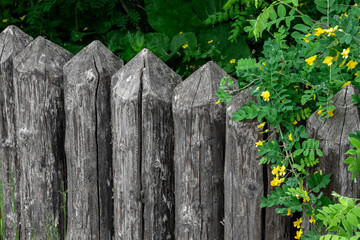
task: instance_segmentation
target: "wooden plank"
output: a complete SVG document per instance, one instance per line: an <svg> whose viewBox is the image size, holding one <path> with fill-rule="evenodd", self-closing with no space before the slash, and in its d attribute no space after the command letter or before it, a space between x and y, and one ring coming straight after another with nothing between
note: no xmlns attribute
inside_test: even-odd
<svg viewBox="0 0 360 240"><path fill-rule="evenodd" d="M148 50L144 49L112 77L112 96L111 100L112 108L113 144L114 188L114 217L115 239L173 239L174 226L173 163L173 126L171 106L172 91L181 78L159 59Z"/></svg>
<svg viewBox="0 0 360 240"><path fill-rule="evenodd" d="M116 56L99 41L94 41L76 55L64 66L65 84L64 88L66 127L65 147L67 166L68 192L68 227L66 239L111 239L113 235L112 165L111 128L110 89L112 75L123 66L123 61Z"/></svg>
<svg viewBox="0 0 360 240"><path fill-rule="evenodd" d="M352 180L351 173L347 169L348 165L344 163L345 159L350 155L343 155L350 149L350 145L348 135L356 130L360 130L360 118L358 106L352 104L352 94L359 94L359 91L352 85L348 85L336 94L333 98L335 108L333 117L327 119L323 122L319 117L318 113L313 113L307 121L307 129L310 138L314 138L320 141L320 148L324 154L316 168L317 171L322 170L324 174L332 173L331 181L324 192L327 196L331 197L332 190L342 195L349 197L359 198L360 194L360 187Z"/></svg>
<svg viewBox="0 0 360 240"><path fill-rule="evenodd" d="M19 235L20 227L20 197L19 193L20 173L20 164L16 155L16 136L15 113L14 97L13 74L13 58L30 43L33 39L18 28L12 25L7 27L0 35L0 150L1 172L0 178L3 186L4 214L3 212L5 227L5 235L7 239L15 239L17 230L17 235ZM15 179L12 186L10 173L13 166L13 176ZM16 216L13 210L13 193L14 193ZM16 223L16 232L14 225Z"/></svg>
<svg viewBox="0 0 360 240"><path fill-rule="evenodd" d="M225 143L225 110L224 106L214 104L218 100L214 93L218 90L221 78L229 75L213 62L209 62L200 68L174 90L173 107L175 134L175 151L174 155L175 171L175 238L184 240L187 239L222 239L224 231L222 222L224 215L223 175L224 167Z"/></svg>
<svg viewBox="0 0 360 240"><path fill-rule="evenodd" d="M261 198L264 194L264 166L259 164L260 157L258 155L258 150L255 143L264 139L257 126L259 123L255 120L243 122L236 122L232 121L232 114L249 101L249 100L256 101L255 97L250 95L250 90L246 90L235 96L230 104L227 108L226 123L226 143L225 160L224 183L225 215L224 221L225 225L225 240L231 240L246 239L261 240L263 236L264 232L262 228L262 220L264 216L264 211L260 208Z"/></svg>
<svg viewBox="0 0 360 240"><path fill-rule="evenodd" d="M63 215L61 210L62 200L59 193L61 181L65 178L65 156L63 148L65 131L63 91L63 65L71 58L72 54L60 47L41 37L38 37L14 58L14 87L15 91L17 152L21 170L20 184L21 206L21 239L31 239L35 230L37 239L46 239L46 217L48 221L54 220L61 237L63 237Z"/></svg>

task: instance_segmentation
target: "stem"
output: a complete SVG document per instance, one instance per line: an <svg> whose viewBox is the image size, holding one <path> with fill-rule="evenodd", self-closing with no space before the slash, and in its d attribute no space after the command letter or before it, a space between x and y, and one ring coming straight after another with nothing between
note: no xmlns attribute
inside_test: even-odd
<svg viewBox="0 0 360 240"><path fill-rule="evenodd" d="M292 9L293 9L302 16L306 15L303 13L295 7L295 8L287 3L280 0L279 1L279 2L287 6ZM325 25L316 20L315 20L311 18L310 18L312 22L313 22L327 28L331 27L329 25L329 21L328 23L327 21L327 25ZM329 20L329 16L326 18L328 18L328 22ZM329 0L328 0L328 4L329 2Z"/></svg>

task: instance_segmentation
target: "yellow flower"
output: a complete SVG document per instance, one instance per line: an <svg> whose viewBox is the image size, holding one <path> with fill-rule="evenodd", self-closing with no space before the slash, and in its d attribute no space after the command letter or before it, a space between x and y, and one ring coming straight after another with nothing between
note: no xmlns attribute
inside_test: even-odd
<svg viewBox="0 0 360 240"><path fill-rule="evenodd" d="M357 77L358 77L358 73L353 74Z"/></svg>
<svg viewBox="0 0 360 240"><path fill-rule="evenodd" d="M278 169L281 176L284 176L285 175L285 171L286 169L284 165L283 166L279 167L281 166L278 166Z"/></svg>
<svg viewBox="0 0 360 240"><path fill-rule="evenodd" d="M289 209L287 209L288 213L287 211L287 216L290 216L291 214L291 210Z"/></svg>
<svg viewBox="0 0 360 240"><path fill-rule="evenodd" d="M342 88L343 88L351 84L351 81L347 81L347 82L343 84Z"/></svg>
<svg viewBox="0 0 360 240"><path fill-rule="evenodd" d="M265 66L266 66L266 63L263 62L262 65Z"/></svg>
<svg viewBox="0 0 360 240"><path fill-rule="evenodd" d="M231 64L235 63L236 59L231 59L230 62Z"/></svg>
<svg viewBox="0 0 360 240"><path fill-rule="evenodd" d="M264 100L265 101L269 101L270 93L269 91L266 91L262 92L261 96Z"/></svg>
<svg viewBox="0 0 360 240"><path fill-rule="evenodd" d="M259 140L260 141L256 142L256 146L263 146L263 141Z"/></svg>
<svg viewBox="0 0 360 240"><path fill-rule="evenodd" d="M301 228L300 230L296 232L295 240L296 239L300 239L303 232L303 231Z"/></svg>
<svg viewBox="0 0 360 240"><path fill-rule="evenodd" d="M293 139L291 133L288 135L288 139L292 142L293 142Z"/></svg>
<svg viewBox="0 0 360 240"><path fill-rule="evenodd" d="M274 167L272 171L273 176L274 175L278 175L278 168L276 167Z"/></svg>
<svg viewBox="0 0 360 240"><path fill-rule="evenodd" d="M213 41L213 40L211 40L207 42L209 43L207 44L211 44Z"/></svg>
<svg viewBox="0 0 360 240"><path fill-rule="evenodd" d="M343 49L343 52L341 53L342 57L346 59L347 57L348 59L348 55L350 52L350 48L346 48L348 49Z"/></svg>
<svg viewBox="0 0 360 240"><path fill-rule="evenodd" d="M336 50L337 54L334 58L334 62L337 61L340 54L341 53L337 51Z"/></svg>
<svg viewBox="0 0 360 240"><path fill-rule="evenodd" d="M26 16L26 15L23 16L19 18L22 22L25 18Z"/></svg>
<svg viewBox="0 0 360 240"><path fill-rule="evenodd" d="M186 49L188 46L188 44L186 44L181 47L184 49Z"/></svg>
<svg viewBox="0 0 360 240"><path fill-rule="evenodd" d="M325 33L325 30L321 28L317 28L315 29L316 33L315 31L315 36L319 36L324 33Z"/></svg>
<svg viewBox="0 0 360 240"><path fill-rule="evenodd" d="M271 181L271 186L280 186L282 182L283 183L285 179L285 178L278 179L280 178L277 176Z"/></svg>
<svg viewBox="0 0 360 240"><path fill-rule="evenodd" d="M256 126L261 130L263 130L264 126L265 126L266 122L264 122Z"/></svg>
<svg viewBox="0 0 360 240"><path fill-rule="evenodd" d="M303 198L303 202L309 202L309 199L307 191L305 189L305 197Z"/></svg>
<svg viewBox="0 0 360 240"><path fill-rule="evenodd" d="M315 55L309 58L305 59L305 63L306 61L310 66L314 64L312 63L316 60L317 56L318 55Z"/></svg>
<svg viewBox="0 0 360 240"><path fill-rule="evenodd" d="M2 22L5 23L9 20L7 19L3 19Z"/></svg>
<svg viewBox="0 0 360 240"><path fill-rule="evenodd" d="M348 68L349 69L351 70L355 68L355 67L358 63L356 61L350 60L346 65Z"/></svg>
<svg viewBox="0 0 360 240"><path fill-rule="evenodd" d="M323 111L324 110L320 110L317 112L319 116L320 115L321 115Z"/></svg>
<svg viewBox="0 0 360 240"><path fill-rule="evenodd" d="M341 14L340 18L341 20L343 15L344 15L347 19L348 15L346 12L344 14Z"/></svg>
<svg viewBox="0 0 360 240"><path fill-rule="evenodd" d="M184 33L183 32L179 32L180 35Z"/></svg>
<svg viewBox="0 0 360 240"><path fill-rule="evenodd" d="M315 215L312 215L309 221L310 223L314 223L315 225L316 221L313 217Z"/></svg>
<svg viewBox="0 0 360 240"><path fill-rule="evenodd" d="M295 120L291 123L294 125L296 125L298 123L297 120Z"/></svg>
<svg viewBox="0 0 360 240"><path fill-rule="evenodd" d="M324 63L328 65L329 66L331 66L333 62L331 61L333 61L333 57L329 56L327 56L323 62Z"/></svg>
<svg viewBox="0 0 360 240"><path fill-rule="evenodd" d="M357 3L356 3L352 6L356 7L357 5Z"/></svg>
<svg viewBox="0 0 360 240"><path fill-rule="evenodd" d="M311 35L311 33L308 34L306 34L304 39L303 37L303 39L306 43L310 42L305 38Z"/></svg>
<svg viewBox="0 0 360 240"><path fill-rule="evenodd" d="M333 109L330 110L326 112L328 113L330 117L333 117L334 115L333 111L335 110Z"/></svg>
<svg viewBox="0 0 360 240"><path fill-rule="evenodd" d="M328 33L327 37L328 35L328 37L333 36L335 36L335 31L337 30L338 26L335 26L335 28L331 28L324 30L327 34Z"/></svg>
<svg viewBox="0 0 360 240"><path fill-rule="evenodd" d="M293 223L294 227L299 228L301 227L302 219L301 217L300 219L298 219Z"/></svg>

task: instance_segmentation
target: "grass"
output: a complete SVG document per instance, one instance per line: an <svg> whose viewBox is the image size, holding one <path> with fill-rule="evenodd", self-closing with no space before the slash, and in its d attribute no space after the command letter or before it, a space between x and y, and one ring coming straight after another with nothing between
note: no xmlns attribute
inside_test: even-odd
<svg viewBox="0 0 360 240"><path fill-rule="evenodd" d="M49 218L46 212L45 221L46 235L48 240L58 240L60 239L57 227L54 218ZM13 166L11 166L10 175L11 190L13 210L14 216L14 222L15 240L19 240L17 225L16 213L15 194L15 184L16 180L14 176L14 171ZM4 208L4 204L3 183L0 178L0 240L6 240L5 227ZM65 190L65 185L63 181L61 183L61 191L58 192L62 195L63 205L59 207L62 209L64 216L64 238L66 235L66 206L67 190ZM33 235L32 240L36 240L36 229L33 229Z"/></svg>

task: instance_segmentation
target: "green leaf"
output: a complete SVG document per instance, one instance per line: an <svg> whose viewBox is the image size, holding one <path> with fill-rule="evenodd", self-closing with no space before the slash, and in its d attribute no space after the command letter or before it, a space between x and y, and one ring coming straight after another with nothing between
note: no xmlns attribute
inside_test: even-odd
<svg viewBox="0 0 360 240"><path fill-rule="evenodd" d="M349 222L350 224L356 227L358 224L358 220L356 216L352 213L348 213L346 216L346 218Z"/></svg>
<svg viewBox="0 0 360 240"><path fill-rule="evenodd" d="M349 139L350 141L353 145L354 146L358 149L360 149L360 141L358 139L351 137Z"/></svg>
<svg viewBox="0 0 360 240"><path fill-rule="evenodd" d="M277 9L278 16L281 18L286 16L286 11L285 7L281 4L280 4Z"/></svg>
<svg viewBox="0 0 360 240"><path fill-rule="evenodd" d="M310 26L313 26L314 24L310 17L307 15L302 15L302 19L304 23Z"/></svg>
<svg viewBox="0 0 360 240"><path fill-rule="evenodd" d="M296 24L293 28L297 30L302 31L304 33L308 33L310 29L311 28L303 24Z"/></svg>
<svg viewBox="0 0 360 240"><path fill-rule="evenodd" d="M351 157L347 158L344 162L347 164L353 164L355 162L355 158L354 157Z"/></svg>

